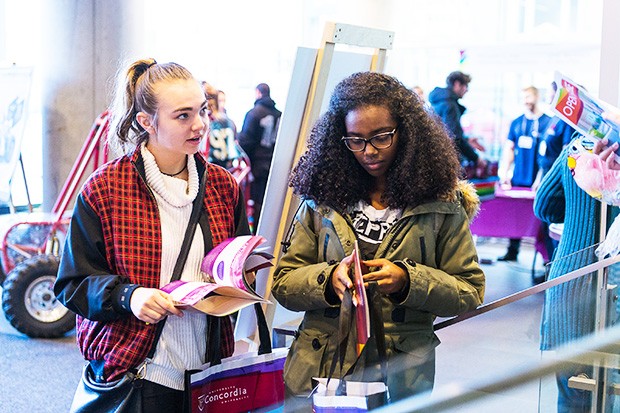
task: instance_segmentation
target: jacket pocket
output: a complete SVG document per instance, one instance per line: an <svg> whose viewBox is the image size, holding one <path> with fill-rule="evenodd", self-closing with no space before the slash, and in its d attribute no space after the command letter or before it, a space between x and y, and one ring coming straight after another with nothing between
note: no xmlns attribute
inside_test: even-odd
<svg viewBox="0 0 620 413"><path fill-rule="evenodd" d="M393 338L394 342L394 347L395 353L405 353L419 359L424 360L431 356L432 351L441 343L437 337L432 332L430 335L424 334L410 335Z"/></svg>
<svg viewBox="0 0 620 413"><path fill-rule="evenodd" d="M307 332L301 329L298 336L292 344L284 367L284 381L289 392L296 395L308 395L312 389L311 377L320 377L321 367L330 336L331 335L314 331Z"/></svg>

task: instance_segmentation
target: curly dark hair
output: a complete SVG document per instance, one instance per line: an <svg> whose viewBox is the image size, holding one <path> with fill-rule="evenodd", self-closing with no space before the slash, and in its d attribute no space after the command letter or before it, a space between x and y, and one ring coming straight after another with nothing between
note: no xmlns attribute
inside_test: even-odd
<svg viewBox="0 0 620 413"><path fill-rule="evenodd" d="M342 213L361 200L369 201L373 178L363 168L341 140L346 133L345 118L350 111L366 106L377 105L387 107L392 117L398 124L398 150L395 160L387 172L386 187L382 199L389 207L400 208L419 205L425 202L451 197L456 187L460 172L460 165L454 144L440 120L426 110L420 98L394 77L374 72L362 72L354 74L343 80L335 87L327 112L320 117L313 128L307 142L307 149L293 169L289 184L297 195L331 207Z"/></svg>

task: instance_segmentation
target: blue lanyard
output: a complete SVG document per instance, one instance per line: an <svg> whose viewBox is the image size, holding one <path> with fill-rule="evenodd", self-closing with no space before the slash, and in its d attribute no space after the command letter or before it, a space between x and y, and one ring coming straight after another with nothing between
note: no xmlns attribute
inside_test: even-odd
<svg viewBox="0 0 620 413"><path fill-rule="evenodd" d="M534 119L532 119L532 127L529 134L527 132L527 126L528 120L525 115L523 115L521 133L522 136L530 136L536 139L538 138L540 134L538 130L538 124L539 126L538 118Z"/></svg>

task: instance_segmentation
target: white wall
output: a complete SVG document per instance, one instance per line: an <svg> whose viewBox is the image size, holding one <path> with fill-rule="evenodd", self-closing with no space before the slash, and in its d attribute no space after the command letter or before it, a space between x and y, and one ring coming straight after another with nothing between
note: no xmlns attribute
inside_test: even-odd
<svg viewBox="0 0 620 413"><path fill-rule="evenodd" d="M133 29L136 44L123 54L128 60L151 55L162 62L172 60L185 65L199 77L227 92L229 114L240 128L245 112L253 105L255 85L263 81L271 85L273 97L279 107L284 108L297 46L318 47L326 20L395 31L394 49L388 52L387 72L397 76L408 86L421 85L427 93L435 86L443 86L447 73L460 68L473 76L470 91L463 100L469 112L465 119L470 133L483 136L492 146L504 139L509 121L521 112L520 90L531 83L544 90L549 87L554 70L559 70L598 94L602 12L603 0L433 0L263 0L259 2L248 0L231 0L216 2L197 0L124 0L137 10L134 21L118 23ZM0 45L5 44L4 55L0 54L0 65L17 60L36 66L32 102L37 101L41 71L45 71L45 62L41 61L41 0L0 0L5 10L4 26L0 25ZM31 110L31 121L40 123L36 110ZM32 192L40 192L36 182L30 182ZM461 62L460 50L465 50L465 58ZM30 139L37 139L36 127Z"/></svg>

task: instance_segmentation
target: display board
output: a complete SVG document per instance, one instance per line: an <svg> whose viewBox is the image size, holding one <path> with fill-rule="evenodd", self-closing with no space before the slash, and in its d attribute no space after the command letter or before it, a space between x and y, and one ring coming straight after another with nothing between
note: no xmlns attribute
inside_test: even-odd
<svg viewBox="0 0 620 413"><path fill-rule="evenodd" d="M303 48L298 49L287 98L278 133L262 211L257 232L266 238L273 249L276 263L281 253L281 242L293 218L299 202L288 186L288 180L292 167L304 151L306 139L319 115L326 109L332 90L339 81L353 73L361 71L383 71L386 49L391 49L394 33L387 31L334 23L327 23L321 49ZM237 320L235 332L235 339L252 343L257 328L253 309L245 309L240 312ZM303 313L293 313L283 308L271 298L272 304L265 307L267 319L271 326L278 326L296 319L301 319ZM274 268L258 271L255 290L264 297L270 297L273 272ZM372 53L367 54L347 51L334 51L337 43L372 49Z"/></svg>
<svg viewBox="0 0 620 413"><path fill-rule="evenodd" d="M26 119L32 75L32 68L12 66L5 68L0 68L0 112L0 203L9 203L11 198L11 181L20 158L21 146Z"/></svg>

